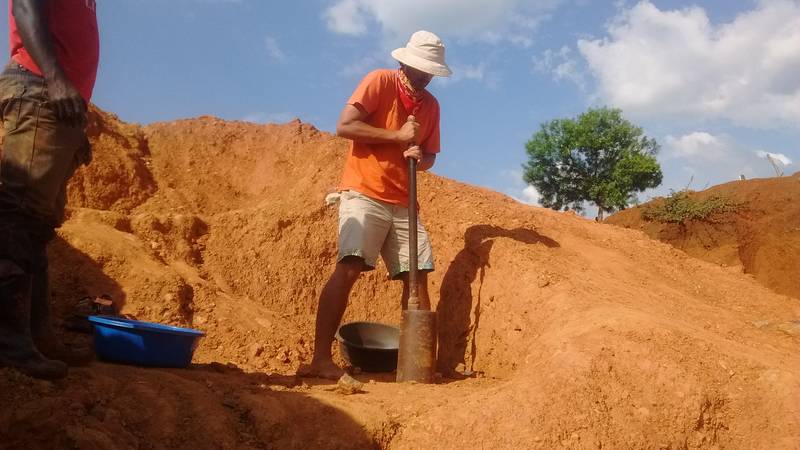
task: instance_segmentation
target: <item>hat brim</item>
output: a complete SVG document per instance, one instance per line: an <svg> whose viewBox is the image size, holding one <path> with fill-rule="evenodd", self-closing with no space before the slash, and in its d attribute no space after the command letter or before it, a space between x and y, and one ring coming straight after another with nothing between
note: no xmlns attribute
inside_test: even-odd
<svg viewBox="0 0 800 450"><path fill-rule="evenodd" d="M434 62L424 59L409 52L404 48L399 48L391 51L391 56L398 61L413 68L432 75L444 77L448 77L453 73L447 65Z"/></svg>

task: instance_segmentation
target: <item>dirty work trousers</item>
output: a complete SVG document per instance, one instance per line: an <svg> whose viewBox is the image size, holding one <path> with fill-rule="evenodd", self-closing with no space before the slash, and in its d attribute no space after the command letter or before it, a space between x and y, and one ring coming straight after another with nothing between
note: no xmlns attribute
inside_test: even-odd
<svg viewBox="0 0 800 450"><path fill-rule="evenodd" d="M85 131L85 119L82 126L71 126L61 121L48 103L47 87L44 79L11 61L0 75L0 103L4 132L0 165L0 284L15 276L32 275L47 268L46 246L55 234L54 230L63 222L67 183L77 168L91 160L91 152Z"/></svg>

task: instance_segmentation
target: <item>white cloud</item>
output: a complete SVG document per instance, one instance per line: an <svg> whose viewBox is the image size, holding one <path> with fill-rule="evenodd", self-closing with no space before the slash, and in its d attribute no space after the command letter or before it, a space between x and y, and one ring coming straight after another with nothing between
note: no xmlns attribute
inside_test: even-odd
<svg viewBox="0 0 800 450"><path fill-rule="evenodd" d="M406 38L417 29L427 29L441 35L495 42L506 40L521 46L530 46L533 42L531 37L532 33L541 21L548 19L548 13L565 0L403 0L334 0L333 4L324 13L328 28L336 33L358 35L366 33L368 23L373 20L380 28L383 33L395 39Z"/></svg>
<svg viewBox="0 0 800 450"><path fill-rule="evenodd" d="M660 118L667 116L701 119L725 119L740 125L757 128L786 127L800 128L800 24L800 2L791 0L761 0L753 10L739 15L732 22L713 25L702 8L694 7L678 10L662 11L649 1L641 1L631 8L621 12L608 28L608 38L593 40L580 40L577 45L599 83L598 97L634 116Z"/></svg>
<svg viewBox="0 0 800 450"><path fill-rule="evenodd" d="M725 159L729 153L729 148L723 140L706 132L694 132L677 138L671 135L665 136L664 155L667 158L681 158L711 162L716 162Z"/></svg>
<svg viewBox="0 0 800 450"><path fill-rule="evenodd" d="M572 56L572 51L568 46L564 46L558 50L547 49L538 57L534 57L534 66L537 71L545 73L551 73L553 77L556 81L568 80L574 83L583 90L585 89L585 81L577 59Z"/></svg>
<svg viewBox="0 0 800 450"><path fill-rule="evenodd" d="M366 20L367 20L366 12L363 10L362 1L358 0L340 0L326 10L323 15L326 21L328 28L336 33L352 35L359 35L364 34L367 30Z"/></svg>
<svg viewBox="0 0 800 450"><path fill-rule="evenodd" d="M277 40L273 37L267 36L265 39L265 45L270 59L274 61L281 62L285 60L285 55L280 46Z"/></svg>
<svg viewBox="0 0 800 450"><path fill-rule="evenodd" d="M505 187L498 189L503 192L522 203L539 206L540 195L536 188L525 183L523 177L523 171L520 169L510 169L501 171L498 178Z"/></svg>
<svg viewBox="0 0 800 450"><path fill-rule="evenodd" d="M660 158L664 175L664 182L659 188L649 191L644 195L667 195L670 190L678 190L688 187L695 190L702 190L710 186L739 179L740 175L750 178L775 176L775 171L765 158L768 153L777 161L785 166L792 162L785 154L759 150L740 143L732 136L725 134L716 135L705 131L696 131L677 137L669 135L661 139L664 143Z"/></svg>
<svg viewBox="0 0 800 450"><path fill-rule="evenodd" d="M323 15L329 29L335 33L358 36L368 34L375 37L382 56L371 55L363 57L340 69L341 74L348 77L362 76L375 67L387 66L391 67L397 63L389 56L390 50L404 45L411 34L420 29L427 29L439 35L448 47L465 41L489 44L509 43L514 46L526 48L533 45L535 32L543 21L549 20L556 7L570 0L433 0L329 0L329 5ZM447 79L437 77L434 82L443 86L466 81L476 81L491 89L496 89L501 81L497 71L492 71L486 61L477 58L464 62L455 61L448 55L446 59L453 70L453 75Z"/></svg>
<svg viewBox="0 0 800 450"><path fill-rule="evenodd" d="M522 194L521 200L525 203L535 205L539 205L540 197L539 193L535 187L529 185L523 189Z"/></svg>
<svg viewBox="0 0 800 450"><path fill-rule="evenodd" d="M781 163L784 166L788 166L792 164L792 160L785 155L781 153L774 153L768 152L761 150L755 152L758 157L766 159L768 156L774 160Z"/></svg>

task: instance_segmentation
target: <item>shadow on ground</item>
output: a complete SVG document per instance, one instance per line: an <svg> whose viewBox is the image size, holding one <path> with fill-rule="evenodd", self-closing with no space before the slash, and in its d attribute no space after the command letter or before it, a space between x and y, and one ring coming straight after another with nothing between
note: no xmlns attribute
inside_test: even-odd
<svg viewBox="0 0 800 450"><path fill-rule="evenodd" d="M211 364L193 366L189 369L150 369L95 362L88 368L72 370L66 380L55 384L30 379L10 370L0 370L0 401L4 406L0 416L0 438L4 449L47 449L51 448L108 449L236 449L265 448L288 449L327 448L379 448L379 444L347 414L306 395L293 377L247 373L231 365Z"/></svg>
<svg viewBox="0 0 800 450"><path fill-rule="evenodd" d="M467 360L474 361L477 350L474 337L480 324L481 292L486 268L489 264L491 250L497 238L509 238L527 245L542 244L548 248L560 247L558 242L533 230L518 228L510 230L490 225L474 225L466 230L464 238L464 246L455 257L444 275L440 292L440 301L437 307L438 349L437 370L446 376L454 376L456 367ZM473 283L478 279L477 290L474 294ZM474 367L464 367L471 371ZM471 358L466 357L469 351ZM474 323L470 318L474 315Z"/></svg>
<svg viewBox="0 0 800 450"><path fill-rule="evenodd" d="M125 294L120 285L114 280L105 274L101 265L89 256L72 246L60 237L56 237L50 244L48 250L54 314L59 317L65 317L73 312L74 307L83 296L99 296L105 294L112 298L117 309L122 309L126 301Z"/></svg>

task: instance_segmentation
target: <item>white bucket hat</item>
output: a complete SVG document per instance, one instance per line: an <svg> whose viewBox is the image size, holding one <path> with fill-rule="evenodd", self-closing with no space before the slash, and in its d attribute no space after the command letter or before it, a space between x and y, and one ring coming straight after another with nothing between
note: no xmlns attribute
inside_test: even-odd
<svg viewBox="0 0 800 450"><path fill-rule="evenodd" d="M405 47L396 49L391 52L391 56L400 62L404 64L429 74L446 77L451 75L452 72L445 62L445 48L439 37L433 33L426 31L418 31L413 33L409 41Z"/></svg>

